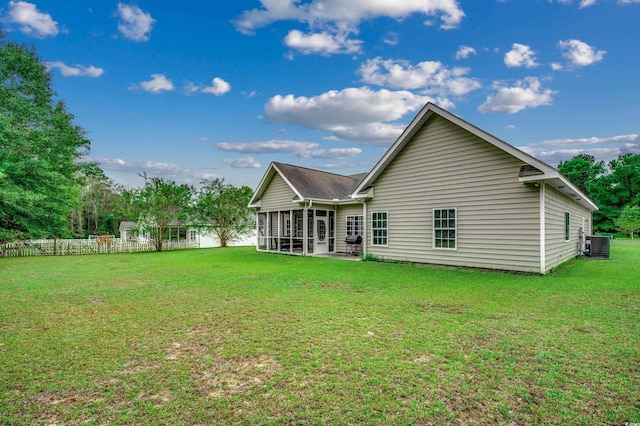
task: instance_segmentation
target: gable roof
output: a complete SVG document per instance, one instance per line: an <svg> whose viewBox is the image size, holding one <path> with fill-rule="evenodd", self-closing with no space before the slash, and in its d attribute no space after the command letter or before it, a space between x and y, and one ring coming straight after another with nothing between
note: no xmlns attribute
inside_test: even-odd
<svg viewBox="0 0 640 426"><path fill-rule="evenodd" d="M522 151L458 117L432 103L427 103L412 121L395 142L362 181L357 185L352 194L351 198L361 198L365 196L364 192L368 189L422 127L435 115L439 116L466 130L485 141L518 159L524 163L519 174L520 183L543 181L568 196L577 203L592 211L598 210L596 204L592 201L555 168Z"/></svg>
<svg viewBox="0 0 640 426"><path fill-rule="evenodd" d="M294 201L312 200L337 202L335 201L349 201L351 194L359 183L367 174L365 173L348 176L316 170L288 164L276 162L272 162L269 167L262 180L259 184L248 206L256 206L256 204L262 197L266 189L277 172L296 195L297 199L291 200Z"/></svg>

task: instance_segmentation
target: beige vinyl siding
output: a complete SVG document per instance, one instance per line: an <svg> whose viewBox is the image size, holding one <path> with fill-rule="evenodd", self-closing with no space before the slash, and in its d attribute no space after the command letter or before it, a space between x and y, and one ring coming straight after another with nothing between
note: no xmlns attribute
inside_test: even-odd
<svg viewBox="0 0 640 426"><path fill-rule="evenodd" d="M346 245L344 241L346 236L346 220L347 216L354 216L363 215L363 204L355 204L353 205L340 205L337 212L336 221L336 251L342 253L346 252ZM365 237L363 234L363 240Z"/></svg>
<svg viewBox="0 0 640 426"><path fill-rule="evenodd" d="M586 235L590 235L591 213L586 209L575 203L568 197L553 188L546 186L545 192L546 262L546 267L547 271L572 258L580 254L579 245L579 230L583 225L583 219L584 219ZM565 242L565 214L568 211L570 215L570 240Z"/></svg>
<svg viewBox="0 0 640 426"><path fill-rule="evenodd" d="M298 205L292 202L292 201L296 195L282 177L277 172L273 177L268 187L262 195L260 211L271 211L280 210L299 209Z"/></svg>
<svg viewBox="0 0 640 426"><path fill-rule="evenodd" d="M374 197L368 204L367 231L370 239L371 212L388 211L388 247L367 245L368 253L385 259L462 266L540 272L540 251L539 188L519 183L518 177L521 161L465 130L438 116L433 116L404 148L374 183ZM433 208L457 208L457 248L453 250L433 249Z"/></svg>

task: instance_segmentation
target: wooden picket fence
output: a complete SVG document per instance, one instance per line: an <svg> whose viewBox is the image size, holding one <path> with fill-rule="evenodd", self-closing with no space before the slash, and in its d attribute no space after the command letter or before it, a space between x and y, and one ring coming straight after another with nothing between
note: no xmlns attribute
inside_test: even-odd
<svg viewBox="0 0 640 426"><path fill-rule="evenodd" d="M122 253L145 252L155 251L155 242L152 240L143 241L133 240L122 240L118 238L98 238L92 239L66 239L44 240L35 240L6 243L0 243L0 257L52 256ZM171 250L199 248L199 241L185 240L179 241L163 241L163 250Z"/></svg>

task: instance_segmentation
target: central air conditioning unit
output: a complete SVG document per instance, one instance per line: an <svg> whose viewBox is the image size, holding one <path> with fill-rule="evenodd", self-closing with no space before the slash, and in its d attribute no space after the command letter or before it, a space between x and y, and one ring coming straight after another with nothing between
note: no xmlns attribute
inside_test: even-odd
<svg viewBox="0 0 640 426"><path fill-rule="evenodd" d="M587 236L586 239L585 256L589 258L598 259L610 259L610 237L594 236Z"/></svg>

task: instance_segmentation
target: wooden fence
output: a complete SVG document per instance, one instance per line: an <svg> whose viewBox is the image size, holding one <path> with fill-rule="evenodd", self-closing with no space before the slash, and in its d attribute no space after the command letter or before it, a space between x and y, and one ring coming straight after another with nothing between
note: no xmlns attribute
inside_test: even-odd
<svg viewBox="0 0 640 426"><path fill-rule="evenodd" d="M102 254L113 253L126 253L155 251L155 242L152 240L142 242L135 240L122 240L118 238L98 238L92 239L67 239L45 240L35 240L7 243L0 243L0 257L50 256L65 255ZM179 241L163 241L163 250L173 250L182 249L199 248L199 242L190 240L183 240Z"/></svg>

